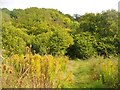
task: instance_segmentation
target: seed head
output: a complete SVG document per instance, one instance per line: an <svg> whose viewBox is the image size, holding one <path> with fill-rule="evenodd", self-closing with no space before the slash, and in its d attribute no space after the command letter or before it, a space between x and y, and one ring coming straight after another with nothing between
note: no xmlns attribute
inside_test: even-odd
<svg viewBox="0 0 120 90"><path fill-rule="evenodd" d="M5 69L7 68L5 64L3 66L3 70L7 70Z"/></svg>
<svg viewBox="0 0 120 90"><path fill-rule="evenodd" d="M9 73L12 74L12 70L10 70Z"/></svg>

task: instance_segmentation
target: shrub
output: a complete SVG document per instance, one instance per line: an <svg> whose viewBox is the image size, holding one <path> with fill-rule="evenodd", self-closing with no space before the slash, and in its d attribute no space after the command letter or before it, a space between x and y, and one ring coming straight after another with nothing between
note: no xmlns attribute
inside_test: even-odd
<svg viewBox="0 0 120 90"><path fill-rule="evenodd" d="M93 75L92 73L92 78L95 78L93 79L100 82L105 86L103 87L110 88L116 88L118 83L118 62L117 58L108 58L104 59L102 58L98 58L98 61L97 59L96 63L93 64L92 69L93 67L92 71Z"/></svg>
<svg viewBox="0 0 120 90"><path fill-rule="evenodd" d="M104 84L108 87L112 88L116 87L116 85L118 81L117 82L118 78L117 80L118 75L117 77L118 71L118 69L116 61L112 60L106 60L108 61L103 61L105 62L101 63L100 74L100 78Z"/></svg>
<svg viewBox="0 0 120 90"><path fill-rule="evenodd" d="M53 56L58 55L64 55L66 53L66 49L71 45L73 44L73 39L68 32L63 30L63 29L58 30L60 29L55 30L57 29L53 30L55 31L51 31L37 35L33 41L32 46L33 44L33 50L36 50L36 53L38 53L42 55L48 54L55 55Z"/></svg>
<svg viewBox="0 0 120 90"><path fill-rule="evenodd" d="M95 55L96 53L94 48L93 47L93 46L95 42L94 40L96 40L94 38L90 33L86 32L82 32L79 34L74 35L74 44L68 48L68 55L73 58L76 58L85 59Z"/></svg>

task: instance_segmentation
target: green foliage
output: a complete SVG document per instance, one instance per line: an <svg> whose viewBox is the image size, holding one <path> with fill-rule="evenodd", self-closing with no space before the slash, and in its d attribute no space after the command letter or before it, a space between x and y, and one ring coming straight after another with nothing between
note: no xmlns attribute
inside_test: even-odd
<svg viewBox="0 0 120 90"><path fill-rule="evenodd" d="M114 54L115 56L116 52L116 45L114 43L114 37L104 37L106 38L101 38L98 40L96 45L95 46L98 53L98 55L104 55L106 57L111 56L109 55Z"/></svg>
<svg viewBox="0 0 120 90"><path fill-rule="evenodd" d="M8 14L4 12L3 11L1 15L2 19L2 23L7 22L11 22L12 20L9 14Z"/></svg>
<svg viewBox="0 0 120 90"><path fill-rule="evenodd" d="M104 84L107 84L105 85L112 88L117 86L116 85L118 81L117 74L118 74L117 69L118 69L117 65L118 64L114 61L109 60L109 61L102 63L100 69L101 67L100 71L100 75L101 73L100 78Z"/></svg>
<svg viewBox="0 0 120 90"><path fill-rule="evenodd" d="M26 44L26 43L22 37L24 36L22 36L23 34L21 33L23 32L13 26L9 23L4 23L6 24L3 24L2 34L3 40L2 38L3 48L4 49L6 50L6 54L9 55L14 54L12 53L17 53L22 54L24 51Z"/></svg>
<svg viewBox="0 0 120 90"><path fill-rule="evenodd" d="M68 55L69 55L74 58L84 58L82 59L88 58L95 55L95 48L94 50L93 46L95 42L95 40L94 36L93 36L88 32L82 32L79 34L75 34L74 39L74 44L70 47L68 49Z"/></svg>
<svg viewBox="0 0 120 90"><path fill-rule="evenodd" d="M117 88L118 86L118 60L117 59L119 58L113 57L109 58L105 58L107 59L100 58L98 60L100 61L96 61L96 65L92 65L94 66L93 73L97 75L94 76L99 77L96 79L100 81L98 82L100 82L105 86L103 87L112 88Z"/></svg>
<svg viewBox="0 0 120 90"><path fill-rule="evenodd" d="M71 63L69 64L72 69L72 73L73 72L75 76L74 80L75 80L73 84L72 85L76 88L94 88L92 89L101 88L118 88L118 77L119 79L118 74L118 57L112 57L112 56L109 58L104 59L103 57L96 57L90 58L86 60L71 61Z"/></svg>
<svg viewBox="0 0 120 90"><path fill-rule="evenodd" d="M33 42L32 40L33 50L37 51L35 52L38 53L42 55L50 53L49 52L49 47L50 43L49 45L50 37L52 36L52 32L46 32L48 33L43 33L38 35L34 37Z"/></svg>
<svg viewBox="0 0 120 90"><path fill-rule="evenodd" d="M88 13L80 17L78 21L80 24L79 29L78 27L77 32L83 31L84 32L90 32L94 37L95 35L96 41L97 42L94 47L96 50L98 54L99 55L103 55L108 57L109 56L112 54L116 55L115 54L119 51L118 50L116 47L117 43L120 42L118 39L119 38L117 26L118 24L118 12L117 12L114 10L109 10L105 11L101 13L94 14L92 13Z"/></svg>
<svg viewBox="0 0 120 90"><path fill-rule="evenodd" d="M116 55L120 53L119 49L120 43L119 35L118 30L118 12L114 10L108 10L101 13L93 14L95 13L87 13L81 16L76 13L73 17L69 15L65 15L58 10L41 8L31 7L33 8L21 9L15 9L11 11L5 8L1 9L2 13L2 33L0 33L2 37L3 51L5 51L4 55L0 55L3 58L6 54L8 57L3 60L3 64L0 66L3 70L2 72L4 77L2 81L3 87L7 87L11 88L15 87L23 88L27 87L32 88L63 88L69 87L88 88L102 88L106 87L110 88L117 87L118 82L116 76L117 78L117 62L116 58L110 58L111 55ZM68 61L68 58L62 56L67 55L71 58L78 59L76 60L83 59L88 59L83 61ZM29 49L25 47L30 45L32 51L35 55L32 54ZM97 57L98 55L103 56L105 58L109 57L109 59L105 59ZM75 76L73 82L72 80L73 72ZM92 58L90 61L89 58L94 56L98 58ZM29 52L25 52L25 49L28 51Z"/></svg>
<svg viewBox="0 0 120 90"><path fill-rule="evenodd" d="M33 41L33 50L36 50L36 52L42 54L42 55L46 54L59 55L64 55L66 53L66 49L70 46L69 45L73 44L73 39L69 34L69 33L61 29L60 30L50 31L46 33L44 33L37 35Z"/></svg>
<svg viewBox="0 0 120 90"><path fill-rule="evenodd" d="M23 52L26 45L32 45L32 51L35 51L34 50L38 53L44 55L44 54L61 55L68 55L72 58L82 58L84 59L92 56L93 55L99 55L103 56L108 57L113 54L114 55L119 54L118 47L120 46L118 45L120 41L117 27L118 23L118 12L114 10L110 10L104 11L101 13L93 14L95 13L86 13L85 15L81 15L75 14L73 17L69 15L65 15L59 11L58 10L41 8L31 7L33 8L21 9L14 9L13 11L9 11L9 10L5 8L1 9L2 10L3 34L3 45L4 49L10 52L19 54ZM14 46L14 50L12 52L12 50ZM18 49L19 45L21 47ZM20 40L21 42L18 41Z"/></svg>
<svg viewBox="0 0 120 90"><path fill-rule="evenodd" d="M66 53L66 49L71 45L73 44L73 39L68 32L65 31L61 29L62 30L57 30L55 31L50 39L50 53L54 55L64 55Z"/></svg>
<svg viewBox="0 0 120 90"><path fill-rule="evenodd" d="M21 10L17 9L16 11L16 9L11 12L11 15L14 19L15 17L14 22L15 22L14 25L21 28L21 27L24 28L28 29L29 30L29 34L34 34L37 30L37 32L39 31L48 29L48 27L50 28L52 26L68 27L72 26L70 24L72 21L67 17L66 17L61 13L56 10L52 9L45 9L43 8L41 9L33 7L32 8L28 8L24 10Z"/></svg>
<svg viewBox="0 0 120 90"><path fill-rule="evenodd" d="M80 25L78 30L85 31L83 32L87 31L92 32L96 32L96 25L95 24L97 23L95 19L96 19L95 14L91 13L86 13L86 14L80 17L79 21Z"/></svg>

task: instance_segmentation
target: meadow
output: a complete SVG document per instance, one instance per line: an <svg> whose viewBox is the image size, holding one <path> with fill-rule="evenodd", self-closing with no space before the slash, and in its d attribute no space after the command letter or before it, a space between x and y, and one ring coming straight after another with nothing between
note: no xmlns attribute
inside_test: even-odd
<svg viewBox="0 0 120 90"><path fill-rule="evenodd" d="M1 76L2 80L2 87L5 88L118 88L119 84L118 75L118 57L120 54L120 36L118 30L118 26L120 26L118 22L118 16L119 12L113 9L104 11L100 13L86 13L83 15L75 14L72 16L68 14L65 14L58 10L54 9L46 8L31 7L24 9L17 9L9 10L6 8L0 8L0 12L2 12L0 15L2 23L2 32L0 32L0 38L1 42L0 47L0 52L3 52L0 56L2 59L2 63L0 64L0 68L2 72Z"/></svg>
<svg viewBox="0 0 120 90"><path fill-rule="evenodd" d="M79 60L81 59L75 60L71 60L67 57L63 56L55 57L51 55L46 55L42 56L38 54L33 55L32 53L28 53L24 55L20 55L16 54L10 57L5 59L0 67L2 68L2 87L5 88L117 88L118 82L118 58L116 57L112 57L104 59L104 57L96 57L90 58L86 60Z"/></svg>

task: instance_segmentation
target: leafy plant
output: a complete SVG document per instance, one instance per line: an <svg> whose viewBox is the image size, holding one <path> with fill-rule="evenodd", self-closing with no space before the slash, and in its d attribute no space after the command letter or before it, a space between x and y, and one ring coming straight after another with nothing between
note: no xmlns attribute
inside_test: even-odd
<svg viewBox="0 0 120 90"><path fill-rule="evenodd" d="M20 56L17 54L13 55L10 57L4 60L1 66L3 70L2 75L3 80L2 81L3 87L14 88L20 88L24 87L29 88L55 88L68 87L69 85L72 81L72 73L68 71L67 67L69 60L68 62L68 58L64 57L54 57L50 55L47 55L41 56L38 54L33 55L33 54L29 52L24 55L20 55Z"/></svg>

